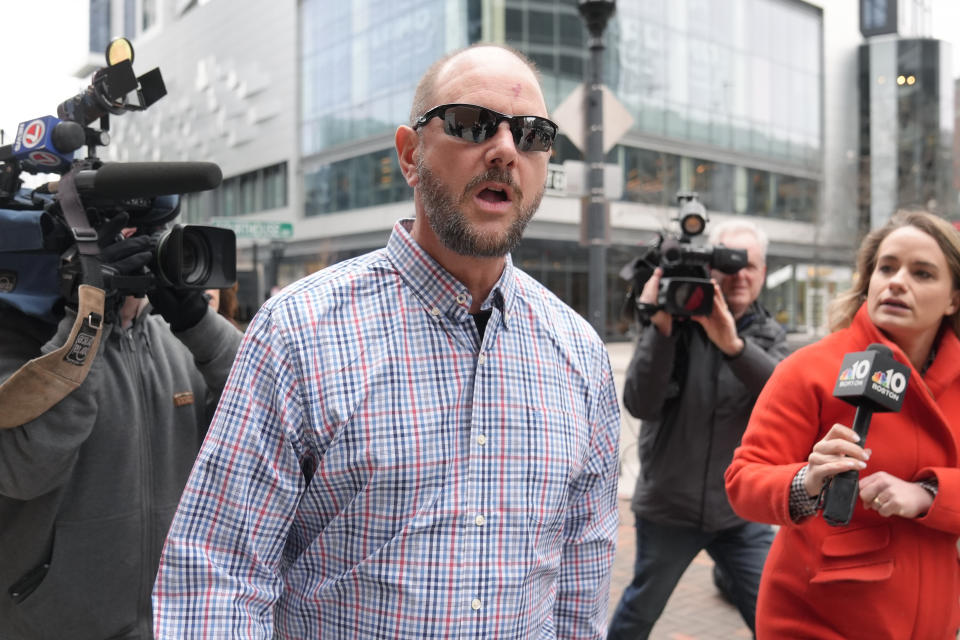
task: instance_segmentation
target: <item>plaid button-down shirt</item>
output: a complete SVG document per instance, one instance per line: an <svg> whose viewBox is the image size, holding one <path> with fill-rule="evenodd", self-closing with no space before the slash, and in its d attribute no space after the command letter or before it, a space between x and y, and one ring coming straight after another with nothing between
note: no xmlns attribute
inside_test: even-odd
<svg viewBox="0 0 960 640"><path fill-rule="evenodd" d="M154 591L155 630L158 638L385 638L602 638L605 634L610 568L614 551L619 411L606 349L587 323L510 262L483 307L493 309L482 340L468 311L472 301L466 288L429 257L408 234L409 221L399 222L385 249L333 266L301 280L267 302L249 329L168 536Z"/></svg>

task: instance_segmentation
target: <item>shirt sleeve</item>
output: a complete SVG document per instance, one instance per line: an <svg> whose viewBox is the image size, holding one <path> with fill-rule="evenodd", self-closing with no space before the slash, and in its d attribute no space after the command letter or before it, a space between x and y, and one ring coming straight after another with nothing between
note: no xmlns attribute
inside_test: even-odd
<svg viewBox="0 0 960 640"><path fill-rule="evenodd" d="M807 474L807 466L803 466L796 474L791 484L789 502L790 515L793 521L798 523L807 517L816 515L820 496L808 496L805 485L805 478Z"/></svg>
<svg viewBox="0 0 960 640"><path fill-rule="evenodd" d="M273 609L282 589L280 570L282 551L305 483L298 464L300 445L297 435L301 421L294 364L281 331L271 322L269 313L261 313L248 330L223 393L215 418L190 476L165 544L153 593L155 636L168 639L224 637L269 638L273 630Z"/></svg>
<svg viewBox="0 0 960 640"><path fill-rule="evenodd" d="M560 566L559 586L554 610L558 637L566 639L581 638L600 639L605 637L611 571L618 523L617 494L620 417L613 377L608 358L604 352L604 370L596 377L599 381L595 398L588 458L583 471L574 481L570 489L570 507L565 519L563 532L564 544Z"/></svg>

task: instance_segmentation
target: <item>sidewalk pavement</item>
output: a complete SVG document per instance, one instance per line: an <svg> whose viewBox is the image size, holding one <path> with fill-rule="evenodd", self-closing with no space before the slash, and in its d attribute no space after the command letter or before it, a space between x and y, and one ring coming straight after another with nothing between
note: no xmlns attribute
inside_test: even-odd
<svg viewBox="0 0 960 640"><path fill-rule="evenodd" d="M712 580L713 560L704 552L700 552L681 578L650 636L651 640L728 640L753 637L735 607L721 597ZM626 412L621 405L623 420L620 445L621 475L619 494L620 523L611 583L609 613L612 614L625 587L632 578L636 541L633 515L630 509L630 502L639 465L636 447L640 423ZM623 378L633 350L632 342L620 342L607 345L621 403L622 399Z"/></svg>

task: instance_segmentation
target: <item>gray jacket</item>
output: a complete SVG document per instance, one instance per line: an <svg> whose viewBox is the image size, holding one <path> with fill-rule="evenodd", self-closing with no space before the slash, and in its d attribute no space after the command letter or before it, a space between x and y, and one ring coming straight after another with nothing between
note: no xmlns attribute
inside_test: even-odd
<svg viewBox="0 0 960 640"><path fill-rule="evenodd" d="M711 343L700 325L692 321L675 322L672 335L664 338L652 324L642 331L626 376L623 401L630 414L643 421L639 441L640 469L631 508L642 517L665 525L693 527L703 531L716 531L743 524L743 520L734 514L725 494L723 475L742 436L757 396L778 362L788 354L784 330L759 304L754 304L738 323L738 331L745 344L742 354L730 360Z"/></svg>
<svg viewBox="0 0 960 640"><path fill-rule="evenodd" d="M98 355L84 384L40 417L17 428L0 430L0 638L8 639L144 639L152 637L150 595L167 530L242 337L237 329L211 309L199 324L175 336L161 317L142 313L127 330L107 325ZM28 359L63 345L75 316L70 312L56 328L0 306L0 379L5 379Z"/></svg>

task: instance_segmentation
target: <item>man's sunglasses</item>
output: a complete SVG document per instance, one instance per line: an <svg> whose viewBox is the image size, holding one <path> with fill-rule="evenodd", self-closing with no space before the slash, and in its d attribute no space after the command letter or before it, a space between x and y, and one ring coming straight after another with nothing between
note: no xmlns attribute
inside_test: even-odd
<svg viewBox="0 0 960 640"><path fill-rule="evenodd" d="M500 124L506 120L518 150L522 152L531 151L550 151L558 131L558 125L546 118L529 115L508 115L480 106L468 104L445 104L434 107L419 117L412 128L417 129L425 125L430 119L437 117L443 119L443 130L448 135L476 143L481 143L495 136Z"/></svg>

